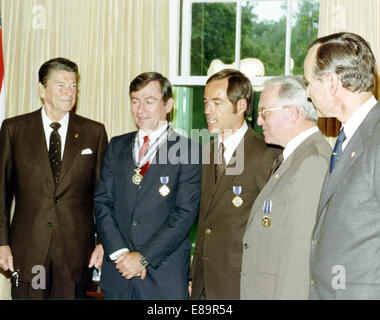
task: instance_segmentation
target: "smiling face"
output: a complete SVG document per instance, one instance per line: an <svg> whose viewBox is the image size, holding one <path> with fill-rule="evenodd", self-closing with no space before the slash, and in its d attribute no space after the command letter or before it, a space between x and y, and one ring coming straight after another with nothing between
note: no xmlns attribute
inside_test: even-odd
<svg viewBox="0 0 380 320"><path fill-rule="evenodd" d="M226 138L242 126L244 119L244 112L246 108L246 102L244 105L244 100L239 100L236 108L228 98L227 94L228 82L228 78L218 80L214 80L208 83L205 88L204 95L205 110L204 110L210 133L219 134L223 140Z"/></svg>
<svg viewBox="0 0 380 320"><path fill-rule="evenodd" d="M158 81L151 81L144 87L138 91L131 92L131 109L134 120L139 129L143 129L145 133L149 134L160 128L163 122L166 121L166 117L173 107L173 100L171 97L165 104L162 96L160 84Z"/></svg>
<svg viewBox="0 0 380 320"><path fill-rule="evenodd" d="M47 114L50 119L54 121L58 121L63 118L66 113L72 110L74 106L76 101L77 89L77 77L75 73L67 71L59 70L55 70L50 72L50 73L45 86L41 83L39 83L39 93L41 98L44 102L45 109Z"/></svg>

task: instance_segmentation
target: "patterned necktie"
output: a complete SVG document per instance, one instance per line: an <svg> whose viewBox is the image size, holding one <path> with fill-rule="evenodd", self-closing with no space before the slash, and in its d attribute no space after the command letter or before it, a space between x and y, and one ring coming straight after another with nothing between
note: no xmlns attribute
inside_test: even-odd
<svg viewBox="0 0 380 320"><path fill-rule="evenodd" d="M145 153L149 148L149 136L144 136L143 139L143 143L141 147L140 146L139 155L139 161L140 163Z"/></svg>
<svg viewBox="0 0 380 320"><path fill-rule="evenodd" d="M284 160L283 153L281 153L279 157L275 160L272 166L268 179L269 180L271 176L275 173L283 162Z"/></svg>
<svg viewBox="0 0 380 320"><path fill-rule="evenodd" d="M139 152L139 161L140 163L145 153L149 148L149 136L145 136L143 137L144 141L143 144L140 149ZM150 165L150 161L147 161L141 168L140 174L144 176L145 172L146 172Z"/></svg>
<svg viewBox="0 0 380 320"><path fill-rule="evenodd" d="M342 147L344 140L345 142L346 137L343 129L341 129L337 138L331 157L330 162L330 173L332 172L337 162L340 158L343 152Z"/></svg>
<svg viewBox="0 0 380 320"><path fill-rule="evenodd" d="M54 122L50 124L50 126L53 130L51 133L50 137L49 148L49 153L48 151L51 166L54 179L55 183L57 183L59 179L59 176L61 168L61 137L59 133L58 134L58 130L61 126L58 122Z"/></svg>
<svg viewBox="0 0 380 320"><path fill-rule="evenodd" d="M224 156L224 152L225 150L223 142L221 142L218 144L218 148L217 152L218 152L217 156L218 156L217 160L218 160L216 164L215 165L215 183L217 183L219 179L222 175L224 175L226 169L226 165Z"/></svg>

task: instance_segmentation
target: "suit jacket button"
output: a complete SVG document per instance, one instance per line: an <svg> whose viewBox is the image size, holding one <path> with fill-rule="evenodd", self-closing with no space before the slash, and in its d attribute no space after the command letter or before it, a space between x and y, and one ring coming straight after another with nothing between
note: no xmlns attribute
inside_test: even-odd
<svg viewBox="0 0 380 320"><path fill-rule="evenodd" d="M211 229L209 228L208 227L205 231L205 235L206 233L207 235L211 233Z"/></svg>
<svg viewBox="0 0 380 320"><path fill-rule="evenodd" d="M248 244L246 243L244 243L244 249L248 249Z"/></svg>
<svg viewBox="0 0 380 320"><path fill-rule="evenodd" d="M50 229L52 227L52 223L50 222L47 224Z"/></svg>
<svg viewBox="0 0 380 320"><path fill-rule="evenodd" d="M135 219L132 223L133 226L137 226L137 224L138 224L136 220Z"/></svg>

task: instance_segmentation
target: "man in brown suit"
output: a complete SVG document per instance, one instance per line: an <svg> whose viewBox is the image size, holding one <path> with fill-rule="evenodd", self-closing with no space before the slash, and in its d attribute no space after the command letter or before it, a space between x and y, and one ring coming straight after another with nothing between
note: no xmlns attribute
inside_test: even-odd
<svg viewBox="0 0 380 320"><path fill-rule="evenodd" d="M210 133L218 135L204 150L202 163L210 159L210 163L202 165L202 191L196 243L190 275L192 281L189 288L192 299L240 299L240 277L242 257L242 239L252 204L269 177L272 164L281 151L274 148L268 148L263 139L252 130L245 122L245 118L250 112L250 108L253 96L252 86L248 78L238 71L230 69L225 69L210 77L207 81L204 94L205 112Z"/></svg>
<svg viewBox="0 0 380 320"><path fill-rule="evenodd" d="M78 69L75 63L62 57L46 61L39 70L39 93L44 105L40 110L4 120L0 133L0 268L12 271L12 295L13 299L70 298L84 298L88 281L91 279L91 266L100 267L103 255L103 248L99 244L94 251L95 234L92 197L101 167L101 162L108 143L104 125L71 113L76 101ZM10 227L10 208L13 197L15 197L15 208L13 220Z"/></svg>

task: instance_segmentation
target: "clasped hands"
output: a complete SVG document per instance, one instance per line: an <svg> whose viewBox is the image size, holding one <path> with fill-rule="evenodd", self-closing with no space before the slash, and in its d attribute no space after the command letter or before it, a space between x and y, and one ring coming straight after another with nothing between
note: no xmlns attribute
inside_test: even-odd
<svg viewBox="0 0 380 320"><path fill-rule="evenodd" d="M128 280L138 276L143 280L145 279L147 270L146 269L146 268L142 266L141 261L141 257L139 253L137 252L124 252L118 256L115 262L116 266L116 267L122 276Z"/></svg>

